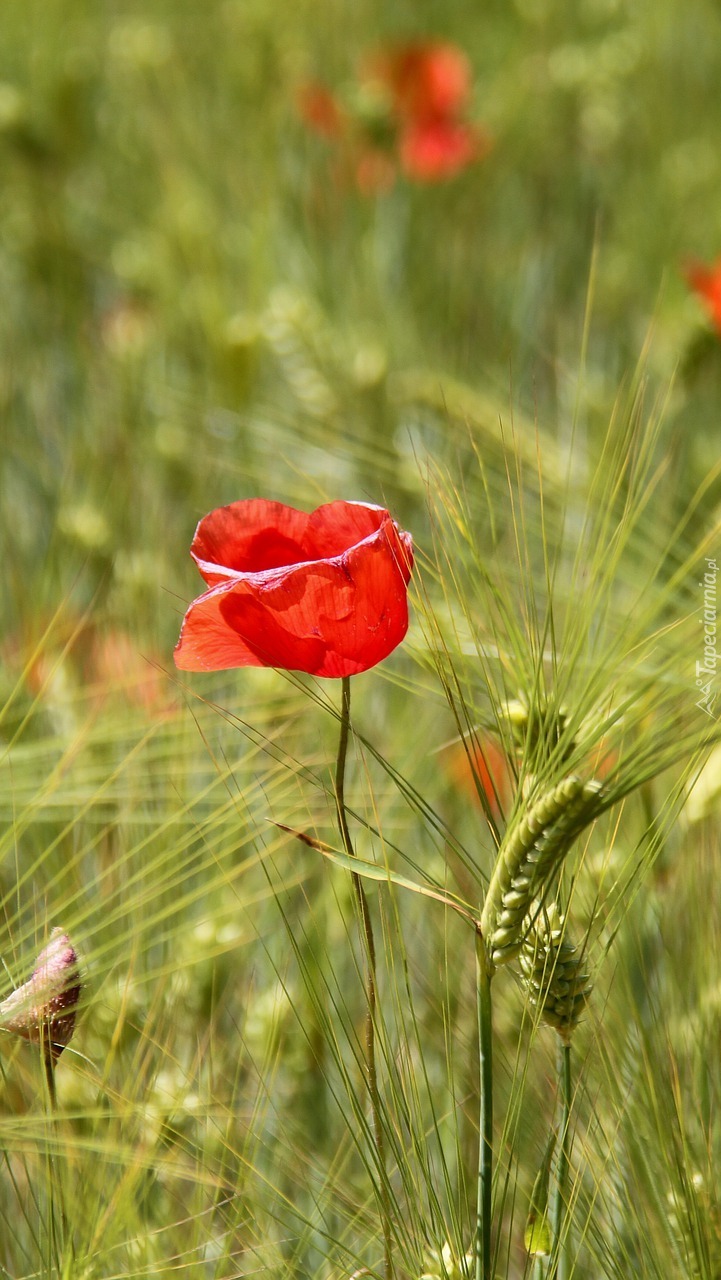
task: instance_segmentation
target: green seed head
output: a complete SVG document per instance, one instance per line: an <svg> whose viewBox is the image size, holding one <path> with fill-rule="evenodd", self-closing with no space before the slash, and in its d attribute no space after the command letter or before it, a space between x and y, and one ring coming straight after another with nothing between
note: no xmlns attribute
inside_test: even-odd
<svg viewBox="0 0 721 1280"><path fill-rule="evenodd" d="M482 912L481 928L490 961L495 965L507 963L516 957L525 938L527 921L533 899L541 897L549 881L560 866L576 838L595 815L601 785L595 782L584 783L577 775L570 775L536 799L506 833L502 842Z"/></svg>
<svg viewBox="0 0 721 1280"><path fill-rule="evenodd" d="M555 1028L564 1039L568 1040L576 1026L592 992L592 984L584 963L584 957L567 937L564 918L555 904L544 905L535 902L531 911L531 917L519 956L520 967L526 982L530 1002L539 1012L541 1021Z"/></svg>

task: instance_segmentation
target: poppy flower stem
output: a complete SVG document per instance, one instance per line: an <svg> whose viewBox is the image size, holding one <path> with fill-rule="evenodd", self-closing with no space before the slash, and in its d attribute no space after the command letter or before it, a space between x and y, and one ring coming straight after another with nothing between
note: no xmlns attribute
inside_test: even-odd
<svg viewBox="0 0 721 1280"><path fill-rule="evenodd" d="M74 1248L67 1214L63 1184L57 1165L58 1153L49 1152L48 1157L49 1189L51 1207L50 1216L50 1226L52 1246L56 1255L58 1275L65 1272L66 1249L69 1250L70 1259L74 1257ZM55 1072L56 1056L50 1038L50 1026L41 1022L40 1031L40 1047L47 1091L48 1112L51 1124L56 1130L59 1122ZM58 1150L62 1149L58 1140Z"/></svg>
<svg viewBox="0 0 721 1280"><path fill-rule="evenodd" d="M386 1180L385 1150L375 1052L376 976L376 950L371 916L361 877L352 871L351 876L363 933L366 955L366 985L367 1007L365 1023L365 1046L367 1079L371 1106L373 1134L379 1171L380 1192L379 1196L384 1245L385 1276L391 1280L393 1274L390 1200ZM350 857L355 856L348 823L345 802L345 771L350 725L350 677L343 677L340 732L335 779L335 796L339 827L345 854Z"/></svg>
<svg viewBox="0 0 721 1280"><path fill-rule="evenodd" d="M57 1096L55 1082L55 1065L52 1047L49 1040L47 1027L41 1027L41 1045L49 1105L51 1112L57 1112Z"/></svg>

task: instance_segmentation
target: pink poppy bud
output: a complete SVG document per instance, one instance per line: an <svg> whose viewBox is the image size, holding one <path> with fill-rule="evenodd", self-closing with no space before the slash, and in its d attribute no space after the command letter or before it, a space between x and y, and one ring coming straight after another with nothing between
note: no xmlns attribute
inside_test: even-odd
<svg viewBox="0 0 721 1280"><path fill-rule="evenodd" d="M82 988L80 968L76 951L67 934L59 927L52 932L49 942L39 955L31 978L0 1003L0 1027L35 1043L42 1043L48 1046L54 1060L58 1059L63 1050L71 1040L75 1025L76 1011Z"/></svg>

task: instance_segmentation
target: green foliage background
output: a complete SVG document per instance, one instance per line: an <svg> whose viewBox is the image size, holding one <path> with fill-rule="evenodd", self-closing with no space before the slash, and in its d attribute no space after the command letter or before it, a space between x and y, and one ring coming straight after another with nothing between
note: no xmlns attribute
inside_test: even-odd
<svg viewBox="0 0 721 1280"><path fill-rule="evenodd" d="M721 345L683 281L683 261L721 253L721 10L709 0L447 3L227 0L95 4L81 0L5 0L0 58L0 618L0 942L9 988L25 978L52 925L67 929L84 952L88 1006L58 1072L61 1116L49 1118L36 1054L4 1036L0 1049L0 1262L6 1275L345 1276L378 1262L378 1230L363 1128L360 957L347 878L275 830L269 818L333 839L331 776L338 690L258 670L179 680L170 658L183 611L201 585L186 552L197 520L215 505L259 494L308 508L334 496L384 502L416 539L422 580L408 645L354 686L355 725L411 785L410 803L369 750L357 749L353 785L362 855L380 858L397 846L441 884L471 860L489 872L493 844L474 801L442 763L457 729L429 660L424 594L443 627L454 568L437 553L437 476L448 475L449 526L477 549L459 574L469 632L483 605L474 585L493 542L495 581L515 589L505 552L517 466L529 501L526 571L543 563L536 457L541 452L552 543L573 536L585 508L602 528L603 489L589 485L612 421L658 420L648 451L663 477L619 569L620 609L660 548L668 576L717 524ZM598 985L581 1040L574 1194L579 1276L721 1276L721 1213L712 1169L718 1158L719 888L715 773L692 817L666 824L656 869L640 886L630 872L649 817L663 812L668 784L649 785L620 838L611 820L592 837L579 897ZM417 1277L447 1239L459 1259L471 1241L476 1109L473 949L461 924L424 900L373 892L383 955L384 1075L399 1222L398 1275ZM495 139L488 157L451 182L364 197L338 178L329 144L305 131L295 104L303 82L352 83L363 51L411 37L457 41L474 66L473 114ZM551 1033L532 1037L522 996L509 980L499 1017L499 1096L507 1106L498 1193L498 1274L532 1274L522 1245L525 1209L553 1113ZM468 676L469 718L485 704ZM671 535L692 501L682 546ZM694 703L693 671L675 673ZM697 608L695 576L678 590ZM659 617L677 600L659 592Z"/></svg>

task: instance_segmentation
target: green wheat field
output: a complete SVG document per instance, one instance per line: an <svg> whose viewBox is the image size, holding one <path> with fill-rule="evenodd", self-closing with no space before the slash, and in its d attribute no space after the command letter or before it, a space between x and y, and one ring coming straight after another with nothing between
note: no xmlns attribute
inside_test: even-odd
<svg viewBox="0 0 721 1280"><path fill-rule="evenodd" d="M721 552L721 295L690 286L688 273L721 257L721 10L715 0L488 0L280 0L5 0L0 21L0 1269L2 1277L330 1280L721 1280L721 664L716 671L716 575ZM262 666L198 673L177 670L172 656L186 608L205 588L188 552L198 520L215 507L260 496L307 511L340 498L383 506L415 542L408 635L384 661L347 682ZM414 174L403 152L406 119L371 73L388 50L453 47L468 78L457 117L476 149L453 173ZM55 929L70 938L82 975L77 1017L61 1056L48 1053L49 1005L28 996L23 1027L10 1014ZM308 104L324 94L338 117L317 119Z"/></svg>

